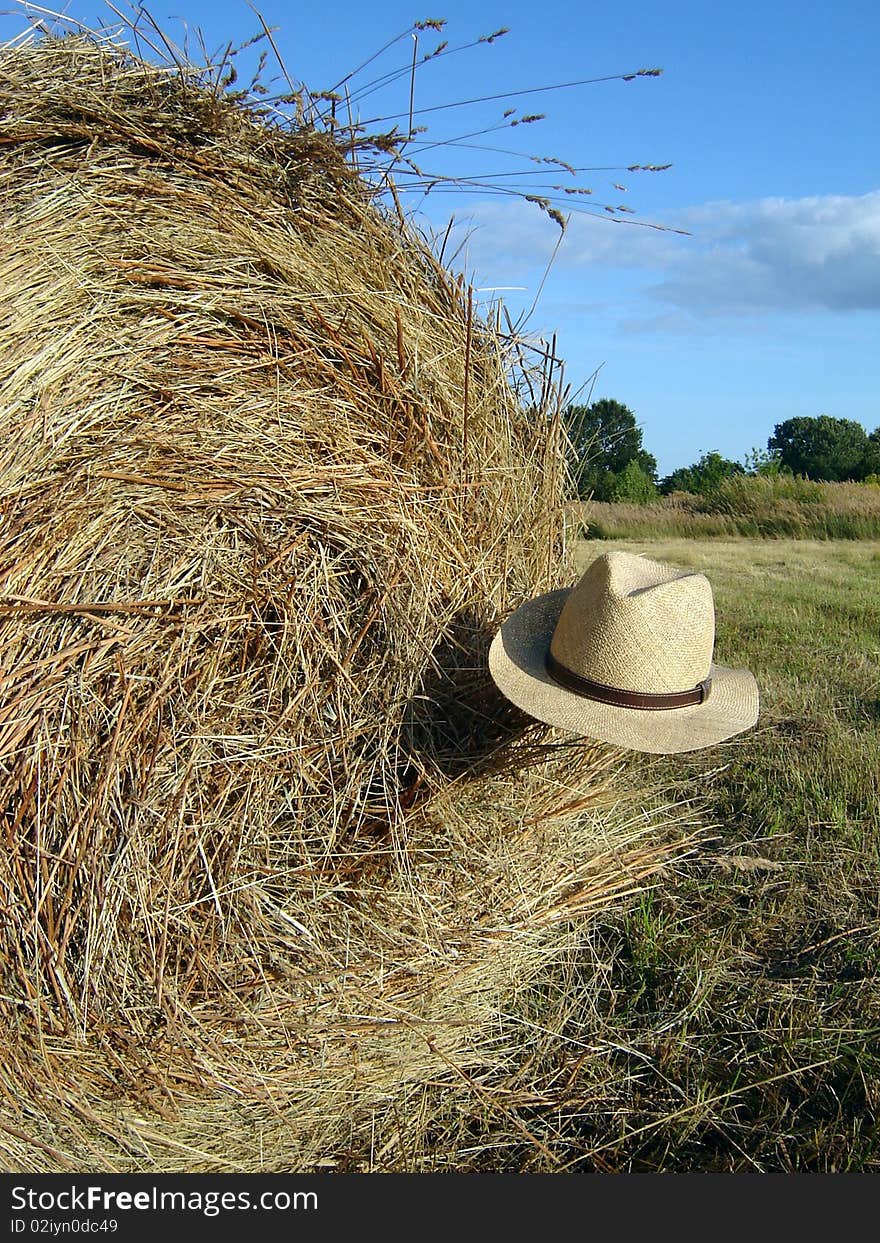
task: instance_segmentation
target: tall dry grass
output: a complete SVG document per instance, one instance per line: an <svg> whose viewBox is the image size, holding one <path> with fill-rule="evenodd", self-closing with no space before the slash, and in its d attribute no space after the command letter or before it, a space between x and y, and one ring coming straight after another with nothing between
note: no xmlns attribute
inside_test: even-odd
<svg viewBox="0 0 880 1243"><path fill-rule="evenodd" d="M588 537L600 539L655 537L723 538L733 536L772 538L834 539L880 539L880 487L866 483L827 483L786 476L742 476L725 479L715 493L704 497L679 492L646 505L588 502L581 510Z"/></svg>

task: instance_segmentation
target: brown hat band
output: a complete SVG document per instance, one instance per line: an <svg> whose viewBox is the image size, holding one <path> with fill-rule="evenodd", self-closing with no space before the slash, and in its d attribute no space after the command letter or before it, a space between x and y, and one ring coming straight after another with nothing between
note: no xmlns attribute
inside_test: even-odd
<svg viewBox="0 0 880 1243"><path fill-rule="evenodd" d="M707 678L693 688L682 692L660 693L648 693L634 692L608 686L580 676L563 665L548 651L545 664L547 672L558 684L580 696L619 707L652 710L665 710L700 704L708 697L712 678Z"/></svg>

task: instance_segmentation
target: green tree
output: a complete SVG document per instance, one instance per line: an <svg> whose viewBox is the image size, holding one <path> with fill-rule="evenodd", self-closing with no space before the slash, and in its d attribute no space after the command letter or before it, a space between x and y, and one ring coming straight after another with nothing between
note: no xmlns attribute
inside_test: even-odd
<svg viewBox="0 0 880 1243"><path fill-rule="evenodd" d="M777 454L755 447L744 455L744 464L746 473L750 475L757 475L767 477L777 477L781 474L791 475L791 471L783 466Z"/></svg>
<svg viewBox="0 0 880 1243"><path fill-rule="evenodd" d="M873 447L864 428L855 421L823 415L817 417L795 417L777 425L768 442L768 452L778 455L780 463L797 475L820 481L859 480L870 472Z"/></svg>
<svg viewBox="0 0 880 1243"><path fill-rule="evenodd" d="M723 457L715 450L703 454L698 462L688 467L679 468L660 482L659 489L662 494L667 495L674 491L681 491L704 495L709 495L715 491L723 479L746 472L741 463Z"/></svg>
<svg viewBox="0 0 880 1243"><path fill-rule="evenodd" d="M870 476L880 475L880 426L872 432L868 438L868 445L863 465L863 478Z"/></svg>
<svg viewBox="0 0 880 1243"><path fill-rule="evenodd" d="M572 447L574 472L580 498L585 499L610 500L617 479L626 469L629 463L634 462L652 484L656 481L657 460L642 447L642 434L632 410L622 403L613 399L601 399L589 405L571 405L564 411L564 419Z"/></svg>
<svg viewBox="0 0 880 1243"><path fill-rule="evenodd" d="M622 471L612 477L608 487L608 499L613 501L645 504L655 499L658 495L658 490L654 480L643 468L636 459L630 459Z"/></svg>

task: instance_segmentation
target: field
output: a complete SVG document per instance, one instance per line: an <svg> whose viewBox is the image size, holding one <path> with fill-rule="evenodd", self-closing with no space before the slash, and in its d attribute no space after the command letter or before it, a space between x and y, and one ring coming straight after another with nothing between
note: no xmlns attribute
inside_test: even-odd
<svg viewBox="0 0 880 1243"><path fill-rule="evenodd" d="M616 546L707 572L714 586L718 626L716 659L753 669L762 692L762 712L756 729L710 751L666 759L631 756L626 779L647 789L663 786L702 805L713 838L679 871L599 935L595 949L606 966L596 998L596 1030L584 1038L606 1051L599 1110L580 1137L585 1151L569 1168L608 1170L862 1171L880 1169L880 985L878 955L880 888L880 542L656 539L617 541ZM612 544L583 543L582 564Z"/></svg>

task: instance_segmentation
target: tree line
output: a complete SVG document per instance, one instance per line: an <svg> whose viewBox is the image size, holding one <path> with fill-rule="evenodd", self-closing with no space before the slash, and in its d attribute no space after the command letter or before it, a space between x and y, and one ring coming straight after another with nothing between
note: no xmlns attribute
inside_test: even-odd
<svg viewBox="0 0 880 1243"><path fill-rule="evenodd" d="M727 459L714 450L703 454L698 461L658 479L656 459L642 445L642 431L632 410L621 402L605 398L587 405L569 405L563 413L572 450L572 464L580 498L642 503L677 491L708 495L715 491L723 479L738 474L787 474L819 481L858 481L880 483L880 426L870 434L856 421L824 415L792 418L776 425L765 450L753 449L742 462Z"/></svg>

